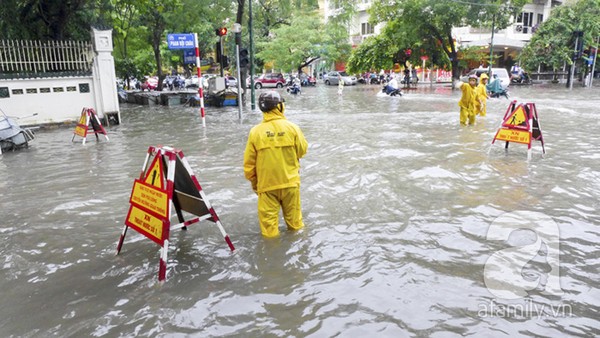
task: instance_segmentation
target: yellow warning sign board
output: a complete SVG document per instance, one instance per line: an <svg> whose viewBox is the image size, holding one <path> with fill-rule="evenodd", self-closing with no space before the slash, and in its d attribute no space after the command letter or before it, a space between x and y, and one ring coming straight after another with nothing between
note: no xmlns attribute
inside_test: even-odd
<svg viewBox="0 0 600 338"><path fill-rule="evenodd" d="M519 105L505 120L503 124L503 126L511 128L512 127L527 127L528 130L528 120L527 115L523 106Z"/></svg>
<svg viewBox="0 0 600 338"><path fill-rule="evenodd" d="M150 185L144 183L139 180L135 180L131 195L130 202L149 211L153 212L165 219L168 217L168 203L169 201L167 192Z"/></svg>
<svg viewBox="0 0 600 338"><path fill-rule="evenodd" d="M511 142L527 144L529 145L531 141L531 132L523 130L513 129L500 128L497 133L495 139L500 140Z"/></svg>
<svg viewBox="0 0 600 338"><path fill-rule="evenodd" d="M164 189L163 186L163 180L164 178L162 161L160 155L156 155L151 165L149 170L147 172L145 177L144 182L148 184L156 187L160 189Z"/></svg>
<svg viewBox="0 0 600 338"><path fill-rule="evenodd" d="M76 135L85 138L87 134L87 125L82 124L78 124L75 128L74 133Z"/></svg>
<svg viewBox="0 0 600 338"><path fill-rule="evenodd" d="M140 209L134 205L131 205L130 210L125 223L129 226L133 227L139 232L143 234L150 239L162 245L163 238L162 240L164 221L161 219L156 217L151 214L144 211Z"/></svg>

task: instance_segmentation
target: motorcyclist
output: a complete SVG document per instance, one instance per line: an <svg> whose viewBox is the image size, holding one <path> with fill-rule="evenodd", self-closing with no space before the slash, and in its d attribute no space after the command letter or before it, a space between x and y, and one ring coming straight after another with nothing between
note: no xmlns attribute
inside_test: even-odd
<svg viewBox="0 0 600 338"><path fill-rule="evenodd" d="M512 66L511 71L511 81L517 82L521 82L523 78L523 69L517 64L516 64Z"/></svg>
<svg viewBox="0 0 600 338"><path fill-rule="evenodd" d="M399 84L396 76L392 76L390 80L384 87L384 89L385 93L389 95L395 91L397 91L399 88Z"/></svg>

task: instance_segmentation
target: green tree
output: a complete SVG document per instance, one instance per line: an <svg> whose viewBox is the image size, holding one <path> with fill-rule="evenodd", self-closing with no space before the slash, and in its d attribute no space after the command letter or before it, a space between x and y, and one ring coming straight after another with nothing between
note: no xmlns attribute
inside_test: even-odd
<svg viewBox="0 0 600 338"><path fill-rule="evenodd" d="M595 45L594 39L600 36L600 0L580 0L575 2L570 2L555 8L552 12L550 18L541 25L536 31L531 40L525 47L519 57L522 67L529 70L537 69L539 66L552 69L554 73L554 79L557 80L557 70L561 68L564 64L573 65L574 41L573 32L578 30L583 32L583 36L584 46Z"/></svg>
<svg viewBox="0 0 600 338"><path fill-rule="evenodd" d="M257 57L269 61L273 61L277 67L287 72L295 69L299 72L305 67L320 58L338 59L341 53L348 52L347 35L332 32L325 28L317 14L313 12L306 15L297 15L292 18L289 25L282 25L271 31L273 38L258 44L262 52L257 53Z"/></svg>
<svg viewBox="0 0 600 338"><path fill-rule="evenodd" d="M472 26L477 27L490 26L493 20L496 29L501 29L507 26L511 17L520 12L527 0L506 1L502 0L477 0L463 1L441 0L401 0L392 2L379 0L375 2L371 10L371 17L372 23L384 23L388 25L392 25L392 29L387 29L382 32L389 35L389 39L395 43L398 53L409 47L417 47L412 49L432 55L439 55L443 53L445 57L436 57L436 62L444 62L446 58L451 62L454 79L459 77L459 68L458 51L452 36L452 27ZM410 57L416 61L420 53L413 53Z"/></svg>

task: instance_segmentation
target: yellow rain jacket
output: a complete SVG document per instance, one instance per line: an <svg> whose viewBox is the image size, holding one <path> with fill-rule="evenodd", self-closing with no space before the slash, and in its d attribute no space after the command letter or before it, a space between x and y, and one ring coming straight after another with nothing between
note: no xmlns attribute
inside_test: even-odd
<svg viewBox="0 0 600 338"><path fill-rule="evenodd" d="M486 116L487 97L488 99L487 93L486 84L483 83L483 78L488 79L487 74L481 74L480 81L478 85L475 89L476 96L475 109L477 114L483 117Z"/></svg>
<svg viewBox="0 0 600 338"><path fill-rule="evenodd" d="M288 121L277 107L263 114L263 121L251 129L244 154L244 175L251 182L253 190L258 193L279 189L299 186L300 182L299 169L299 161L307 152L308 144L300 128L293 123Z"/></svg>
<svg viewBox="0 0 600 338"><path fill-rule="evenodd" d="M458 104L460 108L464 108L470 111L474 111L475 105L475 101L476 97L475 88L471 87L468 83L461 82L460 84L460 88L462 92L462 96Z"/></svg>
<svg viewBox="0 0 600 338"><path fill-rule="evenodd" d="M458 104L460 108L460 123L463 124L475 124L476 108L476 92L474 88L468 83L459 82L459 86L462 92L462 96Z"/></svg>

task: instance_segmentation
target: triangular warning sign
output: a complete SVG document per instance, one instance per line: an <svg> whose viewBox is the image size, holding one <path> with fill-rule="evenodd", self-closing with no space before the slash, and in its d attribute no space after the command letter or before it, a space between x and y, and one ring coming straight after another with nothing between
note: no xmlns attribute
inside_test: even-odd
<svg viewBox="0 0 600 338"><path fill-rule="evenodd" d="M121 234L117 247L117 255L121 250L128 227L131 227L162 247L159 265L159 281L164 281L166 277L170 237L170 232L175 229L186 229L190 225L205 220L209 220L215 223L219 229L231 251L236 250L222 225L216 212L210 203L182 152L169 147L149 147L148 154L140 175L144 182L139 179L135 179L130 199L130 207L125 222L125 226ZM174 212L177 216L178 224L170 223ZM150 156L154 156L151 165L147 167ZM197 216L186 220L189 214Z"/></svg>
<svg viewBox="0 0 600 338"><path fill-rule="evenodd" d="M76 136L82 137L82 144L85 144L88 132L93 131L97 141L99 140L98 134L103 134L107 142L109 139L105 130L101 124L95 111L93 108L83 108L78 123L75 128L72 140L73 142Z"/></svg>
<svg viewBox="0 0 600 338"><path fill-rule="evenodd" d="M148 170L144 179L144 183L154 186L160 189L164 189L163 186L163 179L164 177L162 160L160 155L156 155L151 165Z"/></svg>
<svg viewBox="0 0 600 338"><path fill-rule="evenodd" d="M514 110L504 121L502 125L503 127L530 130L528 114L525 108L521 103Z"/></svg>

